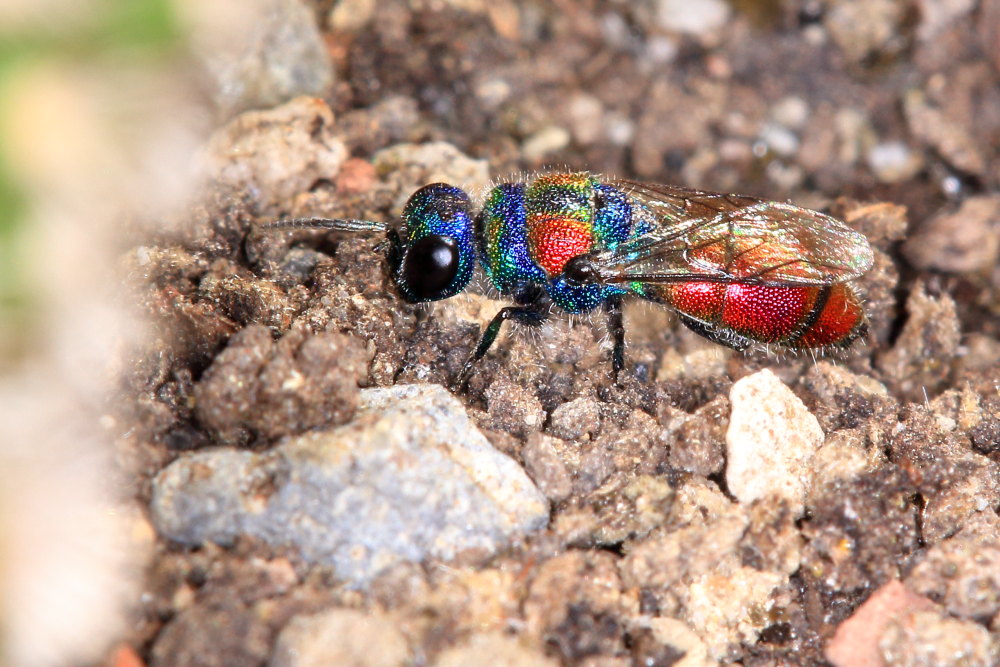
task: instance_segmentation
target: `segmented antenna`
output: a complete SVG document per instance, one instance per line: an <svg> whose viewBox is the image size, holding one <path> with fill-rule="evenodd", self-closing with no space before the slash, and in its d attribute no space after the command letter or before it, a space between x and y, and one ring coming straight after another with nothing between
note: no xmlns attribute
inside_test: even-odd
<svg viewBox="0 0 1000 667"><path fill-rule="evenodd" d="M386 223L381 222L353 219L336 219L312 217L298 218L284 219L269 223L263 226L264 229L324 229L338 231L383 233L388 231L389 227Z"/></svg>

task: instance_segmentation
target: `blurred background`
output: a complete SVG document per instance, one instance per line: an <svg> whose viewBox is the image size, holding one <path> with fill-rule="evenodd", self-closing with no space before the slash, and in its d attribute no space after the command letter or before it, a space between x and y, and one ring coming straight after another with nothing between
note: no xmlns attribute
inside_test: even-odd
<svg viewBox="0 0 1000 667"><path fill-rule="evenodd" d="M116 263L125 242L126 221L135 214L161 213L183 187L175 174L187 173L193 140L180 115L192 78L183 71L184 46L174 7L166 1L88 0L3 1L0 9L0 406L0 665L88 664L105 660L115 637L127 631L124 610L135 607L141 570L151 538L139 514L121 501L128 495L113 465L112 436L124 430L107 412L124 345L141 331L123 303Z"/></svg>
<svg viewBox="0 0 1000 667"><path fill-rule="evenodd" d="M303 93L327 100L352 156L363 159L396 142L443 140L488 163L495 178L552 164L824 207L839 196L886 201L908 206L911 233L902 246L904 284L920 273L954 295L965 334L995 340L1000 326L1000 241L1000 0L387 0L38 0L0 0L0 462L0 652L9 664L78 664L100 660L126 628L153 535L139 512L128 505L129 482L116 473L112 440L128 429L109 407L127 348L148 334L124 301L118 257L149 233L161 234L182 217L197 182L199 150L211 131L244 110L269 108Z"/></svg>

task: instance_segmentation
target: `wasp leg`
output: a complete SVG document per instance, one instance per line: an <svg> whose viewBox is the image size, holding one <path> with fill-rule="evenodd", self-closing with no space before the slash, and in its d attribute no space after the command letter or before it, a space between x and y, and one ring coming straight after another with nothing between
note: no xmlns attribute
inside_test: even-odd
<svg viewBox="0 0 1000 667"><path fill-rule="evenodd" d="M512 320L530 326L540 326L548 317L548 307L543 301L524 305L503 307L492 319L485 329L475 349L466 362L461 372L453 384L453 389L460 389L467 381L476 363L483 358L494 342L504 322L508 320Z"/></svg>
<svg viewBox="0 0 1000 667"><path fill-rule="evenodd" d="M728 347L737 351L745 351L753 344L752 340L743 336L717 328L679 312L677 314L682 324L686 326L697 334L702 336L714 343Z"/></svg>
<svg viewBox="0 0 1000 667"><path fill-rule="evenodd" d="M623 321L622 296L612 296L606 300L605 307L609 320L609 331L613 340L612 357L612 368L615 384L620 384L619 377L625 365L625 330Z"/></svg>

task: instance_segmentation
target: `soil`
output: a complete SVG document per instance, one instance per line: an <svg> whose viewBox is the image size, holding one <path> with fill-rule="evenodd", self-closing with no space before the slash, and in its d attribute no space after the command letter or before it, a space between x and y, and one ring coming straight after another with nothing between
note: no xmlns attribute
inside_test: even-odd
<svg viewBox="0 0 1000 667"><path fill-rule="evenodd" d="M862 664L844 646L901 664L996 664L1000 657L1000 195L1000 0L706 2L701 12L672 1L319 2L311 5L335 74L320 98L220 119L206 185L181 230L143 236L121 261L137 300L159 332L131 355L122 380L121 476L149 513L158 473L193 453L225 447L267 455L295 436L356 420L361 388L423 383L450 385L500 302L477 290L430 307L406 304L396 292L378 236L264 229L272 220L309 214L393 222L412 189L443 176L470 187L552 166L759 196L827 210L867 236L876 251L875 267L857 282L871 322L868 340L830 357L732 353L692 334L661 307L633 303L626 309L627 367L616 385L602 318L559 318L536 332L512 325L455 396L495 448L519 462L550 505L546 527L506 538L496 551L395 563L361 586L339 576L336 568L255 534L191 545L160 535L128 643L146 664L470 664L492 654L517 665ZM732 388L766 369L781 380L750 408L784 405L786 438L807 449L801 490L749 499L730 475L736 416L747 405ZM900 582L906 591L882 593L872 623L846 623L876 591ZM323 643L324 626L371 642ZM932 662L959 654L966 662Z"/></svg>

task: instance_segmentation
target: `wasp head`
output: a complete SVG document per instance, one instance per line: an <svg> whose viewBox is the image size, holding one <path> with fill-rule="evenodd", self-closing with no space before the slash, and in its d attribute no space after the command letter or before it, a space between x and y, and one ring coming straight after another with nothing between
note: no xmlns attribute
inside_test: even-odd
<svg viewBox="0 0 1000 667"><path fill-rule="evenodd" d="M469 212L470 204L467 194L459 188L441 182L422 187L411 196L404 208L401 251L395 271L395 278L404 298L411 302L426 302L448 298L464 290L470 280L475 264L474 222Z"/></svg>

